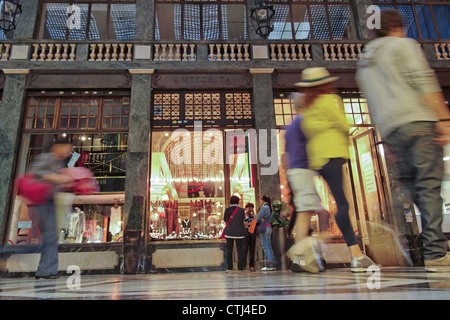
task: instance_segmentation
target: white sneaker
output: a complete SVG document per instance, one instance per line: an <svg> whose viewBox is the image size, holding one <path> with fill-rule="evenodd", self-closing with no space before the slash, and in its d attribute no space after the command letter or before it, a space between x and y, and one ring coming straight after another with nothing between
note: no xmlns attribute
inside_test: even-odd
<svg viewBox="0 0 450 320"><path fill-rule="evenodd" d="M277 269L273 267L264 267L260 270L263 271L274 271Z"/></svg>
<svg viewBox="0 0 450 320"><path fill-rule="evenodd" d="M432 260L425 260L425 270L428 272L450 272L450 253L448 253L443 257L438 259Z"/></svg>

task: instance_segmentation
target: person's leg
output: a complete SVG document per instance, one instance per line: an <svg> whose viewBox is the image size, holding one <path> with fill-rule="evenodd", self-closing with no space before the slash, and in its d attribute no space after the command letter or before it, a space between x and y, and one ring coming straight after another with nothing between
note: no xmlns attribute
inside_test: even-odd
<svg viewBox="0 0 450 320"><path fill-rule="evenodd" d="M443 148L432 140L438 135L436 135L434 123L430 122L416 122L404 126L397 130L386 139L397 161L398 177L402 190L407 190L408 194L420 210L422 226L422 231L421 235L424 243L424 257L425 261L439 259L446 255L448 248L448 242L442 230L442 226L443 218L442 214L443 208L443 201L441 195L441 185L444 172L443 155ZM403 214L399 212L396 214Z"/></svg>
<svg viewBox="0 0 450 320"><path fill-rule="evenodd" d="M41 256L38 268L36 272L36 276L52 276L57 274L58 266L58 238L56 214L53 200L43 205L33 207L37 211L38 221L38 227L42 237Z"/></svg>
<svg viewBox="0 0 450 320"><path fill-rule="evenodd" d="M236 244L238 257L238 270L243 270L244 268L244 260L246 257L244 254L243 245L244 239L234 239L236 240Z"/></svg>
<svg viewBox="0 0 450 320"><path fill-rule="evenodd" d="M342 159L331 159L319 172L327 183L331 191L336 202L338 211L335 217L336 222L343 235L345 241L348 247L352 250L354 245L358 245L350 220L348 210L349 212L349 206L343 188L342 164L346 161Z"/></svg>
<svg viewBox="0 0 450 320"><path fill-rule="evenodd" d="M226 238L227 250L227 270L233 270L233 245L234 239L230 238Z"/></svg>
<svg viewBox="0 0 450 320"><path fill-rule="evenodd" d="M243 263L243 268L244 270L247 264L247 258L249 250L250 240L251 234L247 232L246 236L243 240L243 258L244 256Z"/></svg>
<svg viewBox="0 0 450 320"><path fill-rule="evenodd" d="M256 235L252 234L250 234L249 237L249 255L250 253L249 260L249 264L250 270L254 270L255 264L255 255L256 239Z"/></svg>

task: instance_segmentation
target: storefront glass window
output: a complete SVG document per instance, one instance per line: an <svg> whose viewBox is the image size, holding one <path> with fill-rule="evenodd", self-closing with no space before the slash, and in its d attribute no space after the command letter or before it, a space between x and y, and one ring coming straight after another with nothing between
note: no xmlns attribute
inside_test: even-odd
<svg viewBox="0 0 450 320"><path fill-rule="evenodd" d="M74 156L66 162L68 166L85 167L92 171L100 187L100 192L92 195L78 195L62 192L56 194L55 199L57 213L60 243L90 243L113 242L121 241L123 233L123 219L122 210L124 199L126 170L127 133L102 133L98 134L25 134L22 156L19 170L25 172L37 155L48 151L54 140L58 137L66 137L74 146ZM35 221L34 212L24 204L20 197L15 197L13 214L10 223L9 241L13 244L40 243L40 237Z"/></svg>
<svg viewBox="0 0 450 320"><path fill-rule="evenodd" d="M150 203L148 218L149 239L153 241L162 240L210 240L219 239L225 224L223 220L223 213L228 204L229 199L234 193L241 198L241 208L248 202L255 203L254 174L254 168L249 160L250 149L249 144L249 134L245 132L237 133L232 130L209 129L205 131L190 131L183 129L172 131L152 132L152 147Z"/></svg>

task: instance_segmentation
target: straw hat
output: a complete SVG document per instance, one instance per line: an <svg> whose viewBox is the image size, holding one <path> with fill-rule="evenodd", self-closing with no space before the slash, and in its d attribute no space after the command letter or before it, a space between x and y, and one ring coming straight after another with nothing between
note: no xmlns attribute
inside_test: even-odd
<svg viewBox="0 0 450 320"><path fill-rule="evenodd" d="M299 87L312 87L322 85L324 84L333 82L339 79L339 77L331 77L329 73L326 68L322 67L317 67L313 68L307 68L303 70L302 75L302 81L294 84Z"/></svg>

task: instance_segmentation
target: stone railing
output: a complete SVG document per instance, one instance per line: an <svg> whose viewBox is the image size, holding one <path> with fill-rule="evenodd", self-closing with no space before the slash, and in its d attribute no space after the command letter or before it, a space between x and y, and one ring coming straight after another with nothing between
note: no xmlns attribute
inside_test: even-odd
<svg viewBox="0 0 450 320"><path fill-rule="evenodd" d="M0 61L8 61L10 56L10 52L11 46L10 44L0 44Z"/></svg>
<svg viewBox="0 0 450 320"><path fill-rule="evenodd" d="M435 51L436 57L439 60L450 60L450 43L434 43L433 46Z"/></svg>
<svg viewBox="0 0 450 320"><path fill-rule="evenodd" d="M196 44L173 44L153 44L153 61L192 61L196 60Z"/></svg>
<svg viewBox="0 0 450 320"><path fill-rule="evenodd" d="M250 61L250 54L249 50L250 44L208 44L208 61Z"/></svg>
<svg viewBox="0 0 450 320"><path fill-rule="evenodd" d="M76 44L65 44L43 43L35 44L32 44L33 50L29 61L74 61L76 54Z"/></svg>
<svg viewBox="0 0 450 320"><path fill-rule="evenodd" d="M329 43L321 45L323 46L323 54L324 60L358 60L362 57L363 43L344 43L328 44Z"/></svg>
<svg viewBox="0 0 450 320"><path fill-rule="evenodd" d="M95 43L97 44L90 44L89 57L89 61L132 61L133 57L133 44L121 44L111 43L101 44Z"/></svg>
<svg viewBox="0 0 450 320"><path fill-rule="evenodd" d="M71 43L63 43L55 41L31 41L27 42L12 41L8 42L0 42L0 62L18 61L16 60L39 62L44 61L89 61L93 62L102 61L142 62L209 61L213 62L220 61L238 62L261 61L265 60L269 63L278 62L301 61L342 61L343 64L357 61L361 58L364 46L362 41L345 42L315 41L308 43L288 42L264 43L260 41L253 43L229 43L221 42L209 43L205 41L201 41L194 43L172 43L154 42L146 43L140 42L128 43L96 42L85 43L81 42ZM441 65L443 60L450 60L450 42L421 41L419 45L423 48L428 60Z"/></svg>
<svg viewBox="0 0 450 320"><path fill-rule="evenodd" d="M310 44L297 44L270 44L270 60L275 61L280 61L301 60L312 60L312 56L310 50Z"/></svg>

